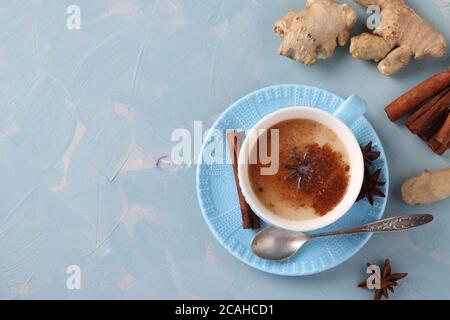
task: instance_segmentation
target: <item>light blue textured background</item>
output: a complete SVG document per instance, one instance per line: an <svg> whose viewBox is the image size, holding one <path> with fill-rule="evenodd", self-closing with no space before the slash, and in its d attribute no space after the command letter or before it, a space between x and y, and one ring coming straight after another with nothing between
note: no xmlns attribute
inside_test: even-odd
<svg viewBox="0 0 450 320"><path fill-rule="evenodd" d="M119 0L78 1L42 0L0 0L0 7L0 198L0 298L285 298L368 299L372 294L355 287L363 279L366 261L380 263L387 257L392 258L393 269L411 273L396 291L395 298L450 298L450 201L445 201L422 208L407 207L400 199L400 187L405 178L418 174L424 169L438 169L450 166L450 156L434 156L423 143L404 128L387 120L382 108L402 92L429 76L450 66L449 58L416 62L391 79L379 74L374 64L351 59L346 48L338 49L333 59L308 68L275 54L280 40L271 31L273 23L288 10L302 7L305 0L164 0L159 1ZM355 92L370 102L368 117L385 145L391 172L391 192L386 215L427 211L436 214L436 223L407 233L374 236L360 252L344 264L323 274L299 278L282 278L251 269L227 253L213 237L202 218L195 193L195 166L171 172L155 168L156 160L171 150L170 135L175 128L192 129L194 120L203 120L205 130L229 104L250 91L277 83L299 83L322 87L345 97ZM450 40L450 0L409 0L410 4ZM82 289L69 291L66 287L66 268L74 263L82 269ZM72 4L81 6L82 30L68 30L66 8ZM364 29L364 11L359 7L360 25L351 31L355 34Z"/></svg>

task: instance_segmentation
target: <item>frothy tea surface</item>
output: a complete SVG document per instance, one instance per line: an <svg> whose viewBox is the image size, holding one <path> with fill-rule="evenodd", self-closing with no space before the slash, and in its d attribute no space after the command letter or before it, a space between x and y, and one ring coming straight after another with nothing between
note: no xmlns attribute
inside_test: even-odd
<svg viewBox="0 0 450 320"><path fill-rule="evenodd" d="M303 220L310 219L325 215L337 206L343 198L347 190L350 178L349 158L343 143L331 129L316 121L305 119L293 119L278 123L269 129L268 149L271 151L270 140L271 129L279 129L279 171L273 175L261 175L260 169L266 165L259 164L249 164L249 176L252 187L259 200L270 210L275 214L291 220Z"/></svg>

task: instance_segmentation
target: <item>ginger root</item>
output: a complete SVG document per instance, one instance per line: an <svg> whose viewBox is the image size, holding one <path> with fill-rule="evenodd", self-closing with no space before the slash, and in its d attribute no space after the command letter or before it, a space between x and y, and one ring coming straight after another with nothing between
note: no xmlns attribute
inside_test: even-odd
<svg viewBox="0 0 450 320"><path fill-rule="evenodd" d="M354 58L365 60L373 60L378 62L378 68L381 73L387 75L393 75L408 64L412 58L419 59L430 57L442 57L446 55L446 43L444 37L439 33L424 20L410 7L406 4L404 0L352 0L355 2L366 7L373 5L379 6L381 10L381 23L373 32L373 34L365 33L359 35L351 39L350 52Z"/></svg>
<svg viewBox="0 0 450 320"><path fill-rule="evenodd" d="M350 38L349 29L356 23L357 17L356 11L349 4L339 4L332 0L308 0L304 10L294 12L290 11L275 24L274 31L278 36L284 38L279 48L279 54L303 63L306 65L312 65L319 59L325 59L330 58L333 54L337 44L344 46Z"/></svg>
<svg viewBox="0 0 450 320"><path fill-rule="evenodd" d="M450 168L436 172L425 171L418 177L411 178L404 183L402 187L402 196L405 202L412 205L418 205L429 204L450 197Z"/></svg>

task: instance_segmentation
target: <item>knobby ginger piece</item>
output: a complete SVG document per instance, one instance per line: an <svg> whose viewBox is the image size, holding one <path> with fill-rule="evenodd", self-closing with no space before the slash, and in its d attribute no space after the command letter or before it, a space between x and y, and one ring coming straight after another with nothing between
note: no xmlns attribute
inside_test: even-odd
<svg viewBox="0 0 450 320"><path fill-rule="evenodd" d="M381 73L385 75L393 75L408 64L412 58L419 59L430 57L444 57L446 54L446 43L444 37L433 28L402 0L352 0L363 6L377 5L381 10L381 20L380 25L371 33L363 33L351 39L350 52L354 58L365 60L373 60L378 62L378 68Z"/></svg>
<svg viewBox="0 0 450 320"><path fill-rule="evenodd" d="M332 0L308 0L305 9L298 11L290 11L275 24L274 31L278 36L284 38L279 48L279 54L303 63L306 65L312 65L319 59L326 59L332 56L336 47L337 43L342 47L346 44L350 37L349 30L356 22L357 18L357 13L349 4L339 4Z"/></svg>
<svg viewBox="0 0 450 320"><path fill-rule="evenodd" d="M424 171L420 176L409 179L402 185L402 195L405 202L412 205L418 205L429 204L450 197L450 168L436 172Z"/></svg>

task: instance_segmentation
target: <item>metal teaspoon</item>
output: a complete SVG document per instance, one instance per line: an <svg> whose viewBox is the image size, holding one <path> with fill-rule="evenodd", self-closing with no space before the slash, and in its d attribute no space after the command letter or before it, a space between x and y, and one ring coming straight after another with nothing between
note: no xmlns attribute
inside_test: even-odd
<svg viewBox="0 0 450 320"><path fill-rule="evenodd" d="M408 215L389 218L357 227L340 231L328 232L317 234L307 234L300 232L281 229L274 227L269 227L257 233L252 242L251 246L254 253L261 258L268 260L285 260L295 255L305 243L311 239L321 237L360 233L366 233L391 232L400 231L420 226L428 223L433 220L433 216L429 214L419 214L415 215Z"/></svg>

